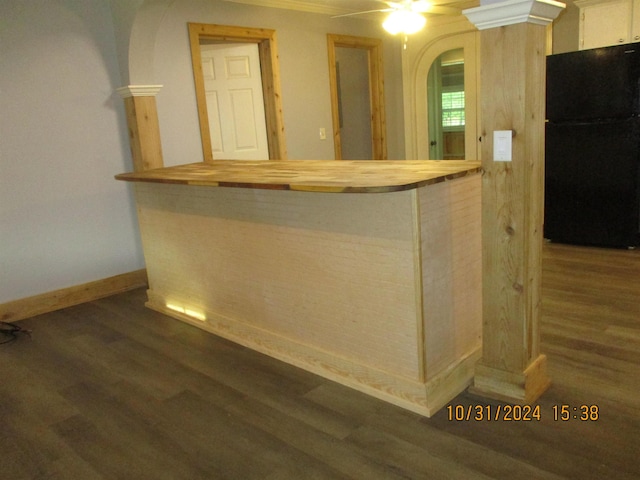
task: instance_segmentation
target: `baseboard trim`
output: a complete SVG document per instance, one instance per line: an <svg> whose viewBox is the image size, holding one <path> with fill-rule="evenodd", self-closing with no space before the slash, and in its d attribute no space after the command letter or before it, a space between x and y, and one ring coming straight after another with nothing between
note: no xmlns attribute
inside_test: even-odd
<svg viewBox="0 0 640 480"><path fill-rule="evenodd" d="M475 365L482 355L480 345L452 363L445 369L425 382L382 370L365 363L361 360L351 359L283 335L254 324L213 312L204 308L188 314L184 310L169 307L164 296L148 289L147 307L241 345L287 363L423 416L430 417L447 404L455 396L463 391L472 383ZM179 300L174 307L181 307Z"/></svg>
<svg viewBox="0 0 640 480"><path fill-rule="evenodd" d="M0 304L0 320L6 322L12 322L98 299L148 285L146 269L142 269L83 284L57 290Z"/></svg>

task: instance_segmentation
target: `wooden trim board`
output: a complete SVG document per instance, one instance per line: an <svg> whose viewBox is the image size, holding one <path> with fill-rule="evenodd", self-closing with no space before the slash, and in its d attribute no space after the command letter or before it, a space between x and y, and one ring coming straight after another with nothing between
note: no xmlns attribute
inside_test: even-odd
<svg viewBox="0 0 640 480"><path fill-rule="evenodd" d="M98 299L147 285L147 276L146 269L142 269L107 278L57 290L0 304L0 321L12 322Z"/></svg>

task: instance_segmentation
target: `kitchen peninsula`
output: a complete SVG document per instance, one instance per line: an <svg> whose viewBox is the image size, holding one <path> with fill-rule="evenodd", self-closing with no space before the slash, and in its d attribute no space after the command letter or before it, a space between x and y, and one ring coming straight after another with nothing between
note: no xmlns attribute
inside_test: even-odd
<svg viewBox="0 0 640 480"><path fill-rule="evenodd" d="M480 163L468 161L226 161L220 160L117 175L116 179L134 182L141 234L149 281L147 306L248 347L418 413L429 417L470 384L481 347L481 238Z"/></svg>

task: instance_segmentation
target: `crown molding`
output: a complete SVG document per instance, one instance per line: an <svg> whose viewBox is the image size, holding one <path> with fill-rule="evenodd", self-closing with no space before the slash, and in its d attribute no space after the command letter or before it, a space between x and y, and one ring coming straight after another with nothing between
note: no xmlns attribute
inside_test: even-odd
<svg viewBox="0 0 640 480"><path fill-rule="evenodd" d="M123 98L126 98L140 96L156 96L158 92L159 92L163 85L130 85L121 87L116 90L119 95Z"/></svg>
<svg viewBox="0 0 640 480"><path fill-rule="evenodd" d="M485 0L480 7L463 10L463 14L480 30L521 23L530 23L542 25L546 25L552 22L566 6L565 4L554 0L509 0L505 1L489 0Z"/></svg>
<svg viewBox="0 0 640 480"><path fill-rule="evenodd" d="M581 8L582 8L598 4L599 5L600 5L613 2L618 0L574 0L573 2L576 7Z"/></svg>
<svg viewBox="0 0 640 480"><path fill-rule="evenodd" d="M278 8L292 10L333 15L339 15L348 13L352 13L352 10L334 6L328 4L312 3L306 2L302 0L223 0L227 2L258 6Z"/></svg>

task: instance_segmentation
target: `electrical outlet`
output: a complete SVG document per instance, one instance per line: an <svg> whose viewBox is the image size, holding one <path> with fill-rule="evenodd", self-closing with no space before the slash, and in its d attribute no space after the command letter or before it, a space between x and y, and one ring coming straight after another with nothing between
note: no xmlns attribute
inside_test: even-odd
<svg viewBox="0 0 640 480"><path fill-rule="evenodd" d="M493 144L493 161L505 161L509 162L512 161L512 130L505 130L503 131L494 131Z"/></svg>

